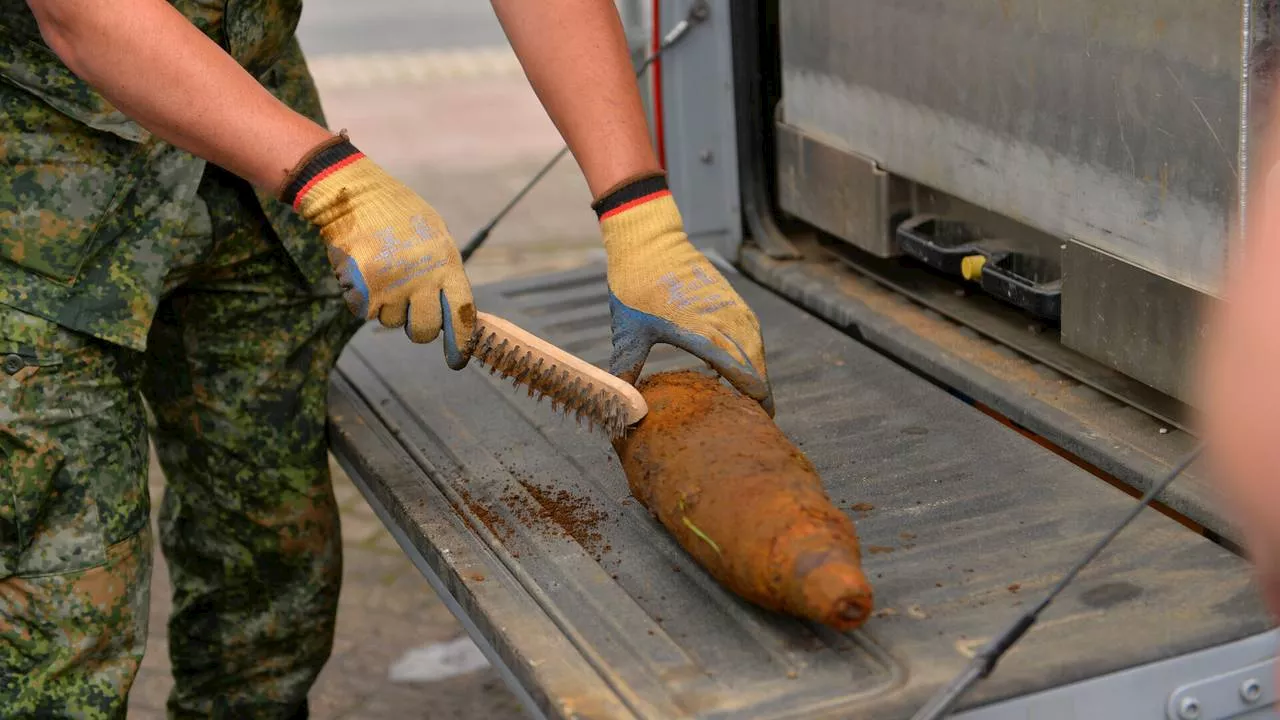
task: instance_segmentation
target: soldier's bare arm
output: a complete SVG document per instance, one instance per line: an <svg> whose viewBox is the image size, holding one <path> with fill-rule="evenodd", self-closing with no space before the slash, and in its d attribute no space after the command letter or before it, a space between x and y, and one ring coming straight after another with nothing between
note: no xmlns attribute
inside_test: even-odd
<svg viewBox="0 0 1280 720"><path fill-rule="evenodd" d="M136 122L166 141L214 163L279 196L318 228L353 313L389 327L402 327L415 342L431 342L443 333L445 354L450 366L459 369L467 363L475 314L470 286L455 244L441 216L412 190L395 180L346 140L281 104L231 57L164 0L28 0L46 42L70 69Z"/></svg>
<svg viewBox="0 0 1280 720"><path fill-rule="evenodd" d="M497 16L542 104L570 147L594 197L631 177L661 169L651 142L625 39L624 29L613 3L608 0L557 0L533 3L522 0L491 0Z"/></svg>
<svg viewBox="0 0 1280 720"><path fill-rule="evenodd" d="M1203 342L1200 394L1204 435L1213 475L1245 539L1258 576L1260 589L1274 615L1280 616L1280 443L1276 442L1280 421L1280 329L1276 322L1276 309L1280 307L1280 283L1276 282L1275 269L1280 266L1280 112L1276 112L1251 184L1245 236L1233 239L1223 299L1213 307L1208 332Z"/></svg>
<svg viewBox="0 0 1280 720"><path fill-rule="evenodd" d="M674 345L704 360L740 390L773 412L772 393L767 379L763 341L756 316L716 268L689 241L652 144L618 12L612 0L490 0L537 95L574 154L593 195L608 259L608 278L613 326L612 372L633 381L641 371L651 347L658 342Z"/></svg>
<svg viewBox="0 0 1280 720"><path fill-rule="evenodd" d="M140 125L166 141L213 162L265 189L278 188L290 168L310 149L333 134L279 102L225 52L164 0L28 0L47 44L69 68Z"/></svg>

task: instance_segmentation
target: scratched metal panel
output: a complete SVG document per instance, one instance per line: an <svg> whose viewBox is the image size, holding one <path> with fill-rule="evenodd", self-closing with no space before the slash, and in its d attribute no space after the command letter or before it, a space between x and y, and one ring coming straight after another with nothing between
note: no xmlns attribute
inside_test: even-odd
<svg viewBox="0 0 1280 720"><path fill-rule="evenodd" d="M1271 127L1277 82L1280 77L1280 54L1277 50L1277 42L1280 38L1280 0L1251 0L1245 5L1243 18L1248 82L1243 87L1242 110L1247 118L1244 148L1240 155L1248 160L1245 174L1256 184L1258 169L1265 173L1269 171L1265 163L1257 162L1263 155L1265 138ZM1243 208L1248 195L1249 185L1243 189L1239 207Z"/></svg>
<svg viewBox="0 0 1280 720"><path fill-rule="evenodd" d="M708 17L688 32L685 39L665 53L661 64L665 165L673 195L679 204L685 231L697 248L713 250L726 258L736 258L742 241L742 231L735 117L735 90L733 82L729 0L711 0ZM660 4L659 16L663 34L687 15L694 0L665 0Z"/></svg>
<svg viewBox="0 0 1280 720"><path fill-rule="evenodd" d="M788 0L781 4L782 120L879 162L880 166L1063 238L1073 238L1201 291L1217 292L1225 256L1227 227L1237 199L1241 129L1242 5L1222 0L1082 0L1067 3L1032 0L957 2L946 0Z"/></svg>
<svg viewBox="0 0 1280 720"><path fill-rule="evenodd" d="M815 462L832 497L856 522L880 612L859 632L841 634L759 610L727 592L696 566L634 499L606 441L567 422L474 367L455 373L444 367L438 346L414 346L398 331L362 330L339 363L342 404L333 420L339 450L402 523L414 544L548 714L567 717L618 717L600 711L602 682L633 716L659 718L908 718L980 645L1044 592L1063 570L1132 506L1130 498L920 377L742 276L731 279L761 317L781 426ZM1269 627L1243 560L1150 510L1072 587L990 678L967 699L966 707L1018 696L1249 636ZM477 303L600 365L608 360L609 325L603 269L593 268L477 289ZM689 357L664 347L655 351L650 370L690 365ZM381 444L352 439L380 427ZM574 692L573 672L581 675L582 695Z"/></svg>

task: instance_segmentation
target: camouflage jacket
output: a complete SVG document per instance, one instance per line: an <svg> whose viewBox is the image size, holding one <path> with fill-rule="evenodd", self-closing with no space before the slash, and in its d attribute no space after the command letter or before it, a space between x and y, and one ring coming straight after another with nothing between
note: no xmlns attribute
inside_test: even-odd
<svg viewBox="0 0 1280 720"><path fill-rule="evenodd" d="M193 217L193 201L205 162L152 137L71 72L45 44L25 0L0 0L0 302L94 336L138 350L145 348L146 334L172 264L201 251L200 219ZM170 0L176 8L231 55L277 97L296 110L324 124L320 103L294 35L303 0ZM259 191L254 198L305 278L314 285L329 278L330 270L319 235L284 204Z"/></svg>

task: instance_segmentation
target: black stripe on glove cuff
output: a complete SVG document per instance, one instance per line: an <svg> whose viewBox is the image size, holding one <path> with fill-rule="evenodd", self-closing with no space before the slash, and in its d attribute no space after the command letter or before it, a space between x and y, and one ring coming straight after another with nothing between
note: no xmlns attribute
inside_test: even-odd
<svg viewBox="0 0 1280 720"><path fill-rule="evenodd" d="M285 184L280 199L291 206L295 205L300 194L317 180L343 164L347 160L361 154L345 136L339 136L315 149L310 157L303 160L298 169L293 172Z"/></svg>
<svg viewBox="0 0 1280 720"><path fill-rule="evenodd" d="M639 179L610 192L592 204L599 220L608 215L616 212L640 200L669 191L668 185L665 175L655 175Z"/></svg>

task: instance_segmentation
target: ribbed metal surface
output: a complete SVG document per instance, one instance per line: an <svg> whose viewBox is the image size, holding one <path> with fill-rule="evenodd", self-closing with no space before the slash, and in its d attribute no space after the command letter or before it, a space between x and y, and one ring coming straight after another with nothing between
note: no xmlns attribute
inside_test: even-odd
<svg viewBox="0 0 1280 720"><path fill-rule="evenodd" d="M576 428L476 369L449 372L437 346L413 346L400 332L366 329L343 357L336 386L334 433L340 451L407 527L405 532L551 715L594 717L603 693L639 717L907 717L981 645L1043 591L1132 504L1131 499L928 382L763 289L735 275L734 282L759 314L765 333L780 425L816 463L832 496L856 521L880 611L861 631L844 635L758 610L725 591L697 567L633 498L606 440ZM1243 561L1152 510L1139 519L1077 582L967 702L968 706L1016 696L1250 635L1268 627ZM478 289L478 304L598 364L608 361L609 327L603 272L593 269ZM690 363L686 355L659 348L649 366L652 371Z"/></svg>

